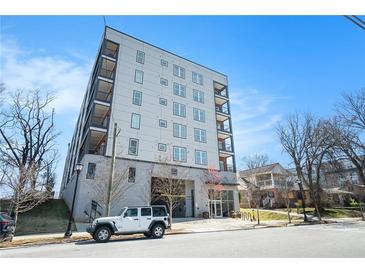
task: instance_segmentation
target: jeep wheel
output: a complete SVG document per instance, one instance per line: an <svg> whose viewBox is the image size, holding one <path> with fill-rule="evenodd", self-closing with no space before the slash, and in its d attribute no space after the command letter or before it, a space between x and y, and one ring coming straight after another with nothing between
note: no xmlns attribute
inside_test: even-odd
<svg viewBox="0 0 365 274"><path fill-rule="evenodd" d="M151 232L153 238L162 238L164 234L165 230L164 226L161 224L157 224L152 227Z"/></svg>
<svg viewBox="0 0 365 274"><path fill-rule="evenodd" d="M150 232L146 232L145 234L144 232L144 236L148 238L152 236Z"/></svg>
<svg viewBox="0 0 365 274"><path fill-rule="evenodd" d="M111 235L111 233L110 229L106 226L100 226L96 231L93 238L98 242L106 242L110 239Z"/></svg>

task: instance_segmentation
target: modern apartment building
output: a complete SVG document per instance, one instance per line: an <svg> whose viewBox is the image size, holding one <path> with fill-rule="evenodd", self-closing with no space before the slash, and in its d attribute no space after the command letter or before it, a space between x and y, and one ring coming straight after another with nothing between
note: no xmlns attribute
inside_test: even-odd
<svg viewBox="0 0 365 274"><path fill-rule="evenodd" d="M120 184L124 186L112 200L111 213L116 215L123 206L143 205L151 203L151 185L154 179L166 174L166 166L174 177L186 180L180 206L174 212L175 217L199 217L204 212L209 212L214 217L227 216L229 211L239 209L235 160L227 76L114 29L106 27L82 104L75 130L68 149L61 189L61 195L70 207L76 179L75 163L83 163L83 168L80 174L76 200L74 218L80 221L86 220L94 203L100 205L99 213L104 212L108 184L112 168L113 140L115 140L115 158L113 186ZM219 171L219 189L205 178L210 169ZM116 124L117 128L114 139L114 128Z"/></svg>

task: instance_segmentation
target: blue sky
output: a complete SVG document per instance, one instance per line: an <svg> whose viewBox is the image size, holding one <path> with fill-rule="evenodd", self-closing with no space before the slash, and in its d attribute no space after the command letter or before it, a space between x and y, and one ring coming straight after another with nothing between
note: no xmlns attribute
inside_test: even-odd
<svg viewBox="0 0 365 274"><path fill-rule="evenodd" d="M365 32L342 16L166 16L106 16L107 25L229 75L229 81L237 162L244 156L256 153L266 153L272 161L277 161L289 166L290 161L283 155L274 130L276 124L294 111L310 111L325 118L333 113L334 106L343 92L357 90L365 86ZM1 64L0 77L5 83L9 90L20 88L40 88L54 91L57 96L55 103L57 118L57 127L63 133L58 141L61 155L58 171L58 179L61 179L67 145L71 138L82 98L101 37L104 25L102 16L54 16L27 16L21 17L1 16L0 56Z"/></svg>

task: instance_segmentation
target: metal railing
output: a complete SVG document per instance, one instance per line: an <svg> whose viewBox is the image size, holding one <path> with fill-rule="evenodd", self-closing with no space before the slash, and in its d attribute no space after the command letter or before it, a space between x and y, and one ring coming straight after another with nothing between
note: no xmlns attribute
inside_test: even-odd
<svg viewBox="0 0 365 274"><path fill-rule="evenodd" d="M232 146L230 144L226 144L221 142L218 143L219 147L219 150L227 151L228 152L232 152Z"/></svg>
<svg viewBox="0 0 365 274"><path fill-rule="evenodd" d="M217 124L217 128L218 130L230 133L231 131L230 126L220 125L222 124Z"/></svg>
<svg viewBox="0 0 365 274"><path fill-rule="evenodd" d="M99 91L96 92L96 94L95 99L107 102L111 102L112 92L104 92L99 90Z"/></svg>
<svg viewBox="0 0 365 274"><path fill-rule="evenodd" d="M216 106L216 111L227 114L230 114L229 111L228 107L226 106Z"/></svg>
<svg viewBox="0 0 365 274"><path fill-rule="evenodd" d="M217 90L215 90L215 94L220 95L220 96L228 98L227 90L225 89L221 91Z"/></svg>

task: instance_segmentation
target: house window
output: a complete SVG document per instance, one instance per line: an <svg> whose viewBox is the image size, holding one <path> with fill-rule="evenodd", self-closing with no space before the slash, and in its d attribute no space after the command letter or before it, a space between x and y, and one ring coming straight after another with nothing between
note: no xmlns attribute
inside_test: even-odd
<svg viewBox="0 0 365 274"><path fill-rule="evenodd" d="M187 137L187 133L186 126L181 124L174 123L173 126L173 136L179 138L185 138Z"/></svg>
<svg viewBox="0 0 365 274"><path fill-rule="evenodd" d="M159 126L162 127L167 128L167 121L162 119L160 119L159 122Z"/></svg>
<svg viewBox="0 0 365 274"><path fill-rule="evenodd" d="M203 75L196 72L192 72L192 81L197 84L202 85L203 85Z"/></svg>
<svg viewBox="0 0 365 274"><path fill-rule="evenodd" d="M163 59L161 59L161 66L169 67L168 66L168 61L167 61Z"/></svg>
<svg viewBox="0 0 365 274"><path fill-rule="evenodd" d="M141 106L142 100L142 92L135 90L133 92L132 103L135 105Z"/></svg>
<svg viewBox="0 0 365 274"><path fill-rule="evenodd" d="M135 72L135 79L134 79L136 83L143 84L143 78L144 74L143 71L139 70L136 69Z"/></svg>
<svg viewBox="0 0 365 274"><path fill-rule="evenodd" d="M136 58L136 62L143 64L144 64L145 60L145 53L142 51L137 50Z"/></svg>
<svg viewBox="0 0 365 274"><path fill-rule="evenodd" d="M135 182L136 172L136 168L134 167L129 167L128 172L128 181L129 183L133 183Z"/></svg>
<svg viewBox="0 0 365 274"><path fill-rule="evenodd" d="M163 98L159 98L159 103L162 105L167 106L167 99Z"/></svg>
<svg viewBox="0 0 365 274"><path fill-rule="evenodd" d="M161 151L166 151L167 149L167 145L162 143L159 143L158 146L158 150Z"/></svg>
<svg viewBox="0 0 365 274"><path fill-rule="evenodd" d="M137 156L138 154L138 150L139 140L137 139L130 138L129 141L129 146L128 153L129 155L133 155Z"/></svg>
<svg viewBox="0 0 365 274"><path fill-rule="evenodd" d="M173 83L173 93L178 96L182 97L186 97L186 87L183 85L177 83Z"/></svg>
<svg viewBox="0 0 365 274"><path fill-rule="evenodd" d="M201 142L205 143L206 141L206 130L200 129L198 128L194 128L194 140L197 142Z"/></svg>
<svg viewBox="0 0 365 274"><path fill-rule="evenodd" d="M96 163L88 163L87 171L86 175L86 179L94 179L95 177Z"/></svg>
<svg viewBox="0 0 365 274"><path fill-rule="evenodd" d="M195 163L201 165L207 165L207 153L206 151L196 150L195 153Z"/></svg>
<svg viewBox="0 0 365 274"><path fill-rule="evenodd" d="M160 78L160 84L164 86L168 86L168 80L163 78Z"/></svg>
<svg viewBox="0 0 365 274"><path fill-rule="evenodd" d="M204 92L197 90L193 90L193 97L194 101L201 103L204 103Z"/></svg>
<svg viewBox="0 0 365 274"><path fill-rule="evenodd" d="M181 103L174 102L173 105L173 114L177 116L186 117L186 108L184 104L179 104Z"/></svg>
<svg viewBox="0 0 365 274"><path fill-rule="evenodd" d="M174 65L173 68L173 75L174 75L181 78L185 79L185 70L184 68L177 65Z"/></svg>
<svg viewBox="0 0 365 274"><path fill-rule="evenodd" d="M193 108L193 116L194 120L201 122L205 122L205 112L203 110L195 108Z"/></svg>
<svg viewBox="0 0 365 274"><path fill-rule="evenodd" d="M136 129L140 129L140 116L141 118L140 114L132 113L131 118L131 128Z"/></svg>
<svg viewBox="0 0 365 274"><path fill-rule="evenodd" d="M174 146L173 149L173 160L179 162L186 162L186 148L182 147Z"/></svg>

